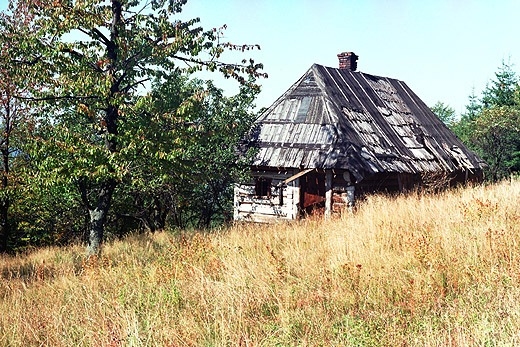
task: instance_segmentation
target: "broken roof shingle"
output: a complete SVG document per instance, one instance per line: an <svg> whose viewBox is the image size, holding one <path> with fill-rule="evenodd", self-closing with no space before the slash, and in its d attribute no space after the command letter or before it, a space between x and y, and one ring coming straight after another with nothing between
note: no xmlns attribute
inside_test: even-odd
<svg viewBox="0 0 520 347"><path fill-rule="evenodd" d="M337 69L314 64L297 82L260 116L257 122L259 129L255 143L260 149L253 164L259 166L297 168L342 168L357 172L360 180L362 175L380 172L417 173L428 171L480 170L486 164L464 146L461 142L432 112L404 82L397 80L344 69Z"/></svg>

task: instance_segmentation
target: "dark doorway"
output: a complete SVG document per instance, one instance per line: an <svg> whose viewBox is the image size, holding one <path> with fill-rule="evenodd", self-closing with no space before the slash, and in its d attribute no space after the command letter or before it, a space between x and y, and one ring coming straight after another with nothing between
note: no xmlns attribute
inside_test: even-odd
<svg viewBox="0 0 520 347"><path fill-rule="evenodd" d="M314 171L312 171L300 178L300 185L301 189L300 202L301 212L305 215L317 213L323 213L325 206L325 173L321 173Z"/></svg>

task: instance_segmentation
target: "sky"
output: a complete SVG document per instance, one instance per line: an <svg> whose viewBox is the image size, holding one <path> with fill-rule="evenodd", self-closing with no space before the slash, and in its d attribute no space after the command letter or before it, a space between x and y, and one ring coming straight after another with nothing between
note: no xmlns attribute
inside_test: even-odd
<svg viewBox="0 0 520 347"><path fill-rule="evenodd" d="M520 34L520 1L516 0L452 0L312 0L223 0L219 1L203 0L189 0L185 7L183 15L200 18L203 27L216 27L227 24L226 39L234 43L255 43L261 46L260 52L247 52L257 61L263 63L269 77L262 82L262 91L257 101L257 107L269 106L306 72L314 63L334 67L338 66L337 54L346 51L355 52L358 56L358 70L370 74L398 79L405 82L427 105L432 106L438 101L450 105L459 114L463 112L473 89L478 96L504 62L513 64L513 70L520 74L520 46L517 41Z"/></svg>
<svg viewBox="0 0 520 347"><path fill-rule="evenodd" d="M520 0L281 0L188 0L180 19L199 17L204 28L209 29L227 24L224 40L236 44L260 44L261 51L249 51L239 56L235 54L224 56L230 62L238 62L243 58L251 58L262 64L269 77L260 81L263 89L256 102L257 107L268 107L307 71L314 63L334 67L338 66L337 53L353 51L359 56L358 70L370 74L398 79L405 82L428 106L440 101L454 108L457 114L463 112L472 91L478 96L504 62L512 64L514 71L520 74L520 46L517 41L520 34ZM234 92L234 84L217 80L217 84L229 93ZM0 0L0 10L5 9L8 0Z"/></svg>

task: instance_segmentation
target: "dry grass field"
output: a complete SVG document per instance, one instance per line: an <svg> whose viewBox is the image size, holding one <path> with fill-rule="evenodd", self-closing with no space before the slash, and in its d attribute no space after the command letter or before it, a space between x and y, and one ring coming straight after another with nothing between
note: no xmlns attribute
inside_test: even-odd
<svg viewBox="0 0 520 347"><path fill-rule="evenodd" d="M82 246L43 249L24 255L0 258L0 346L520 346L520 180L489 186L456 190L432 196L416 195L395 197L373 196L360 204L356 212L326 221L312 220L273 225L238 225L210 233L185 232L138 235L106 244L101 258L85 262Z"/></svg>

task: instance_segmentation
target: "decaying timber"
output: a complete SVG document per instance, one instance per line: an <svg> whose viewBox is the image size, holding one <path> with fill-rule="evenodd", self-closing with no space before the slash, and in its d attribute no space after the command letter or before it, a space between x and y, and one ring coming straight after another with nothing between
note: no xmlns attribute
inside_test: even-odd
<svg viewBox="0 0 520 347"><path fill-rule="evenodd" d="M462 183L471 180L481 180L484 162L466 147L404 82L390 78L376 76L356 71L358 56L350 52L339 54L340 69L315 64L261 115L257 121L251 144L259 148L252 167L252 181L237 186L235 193L235 220L248 220L293 219L315 210L321 210L327 215L352 204L354 194L376 191L406 191L421 185L424 177L447 176L446 184ZM282 182L295 175L300 175L286 184Z"/></svg>

